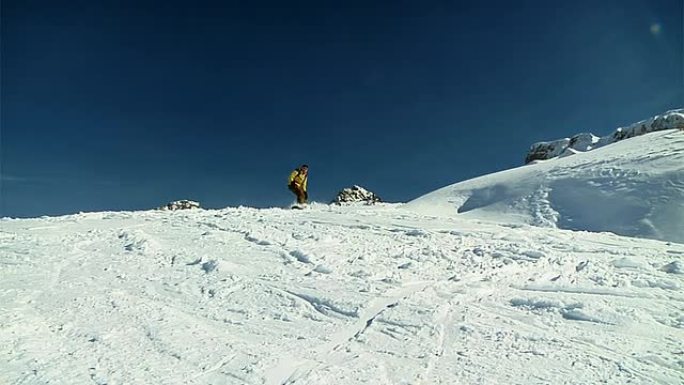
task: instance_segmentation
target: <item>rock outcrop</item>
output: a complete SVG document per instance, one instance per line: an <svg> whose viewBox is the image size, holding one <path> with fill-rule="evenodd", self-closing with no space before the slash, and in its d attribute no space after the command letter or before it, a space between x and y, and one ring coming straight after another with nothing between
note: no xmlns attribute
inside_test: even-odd
<svg viewBox="0 0 684 385"><path fill-rule="evenodd" d="M374 193L369 191L364 188L357 185L355 185L349 188L346 188L339 192L335 198L331 203L336 204L359 203L373 204L379 202L381 202L381 198Z"/></svg>
<svg viewBox="0 0 684 385"><path fill-rule="evenodd" d="M174 201L162 206L157 209L162 210L167 210L171 211L180 210L193 209L197 209L201 208L199 202L188 200L177 200L179 201Z"/></svg>
<svg viewBox="0 0 684 385"><path fill-rule="evenodd" d="M677 129L684 130L684 109L678 109L669 111L661 115L624 127L617 128L613 133L603 137L598 137L590 133L584 133L578 134L570 138L565 138L548 142L539 142L532 145L525 158L525 164L540 160L544 160L571 155L579 152L583 152L595 149L622 140L645 134L651 132L670 129Z"/></svg>

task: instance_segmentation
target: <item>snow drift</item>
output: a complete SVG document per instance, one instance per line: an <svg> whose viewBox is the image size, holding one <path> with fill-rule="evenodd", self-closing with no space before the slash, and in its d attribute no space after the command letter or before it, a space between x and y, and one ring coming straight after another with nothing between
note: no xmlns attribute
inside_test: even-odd
<svg viewBox="0 0 684 385"><path fill-rule="evenodd" d="M487 175L445 187L410 202L406 207L419 212L434 215L451 215L500 222L599 232L605 231L628 236L650 238L684 243L684 131L672 129L654 132L624 140L589 151Z"/></svg>

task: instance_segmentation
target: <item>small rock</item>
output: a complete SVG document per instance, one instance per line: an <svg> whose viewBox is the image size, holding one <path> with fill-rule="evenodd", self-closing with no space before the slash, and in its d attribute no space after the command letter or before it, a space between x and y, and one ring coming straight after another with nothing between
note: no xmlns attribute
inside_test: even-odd
<svg viewBox="0 0 684 385"><path fill-rule="evenodd" d="M195 201L189 200L177 200L179 201L174 201L167 204L158 208L160 210L166 210L171 211L191 209L197 209L201 208L200 203Z"/></svg>
<svg viewBox="0 0 684 385"><path fill-rule="evenodd" d="M206 262L201 265L202 269L207 273L209 273L217 269L218 265L218 262L215 260L211 260Z"/></svg>
<svg viewBox="0 0 684 385"><path fill-rule="evenodd" d="M680 261L674 261L672 262L667 264L661 269L664 271L671 274L684 274L684 264Z"/></svg>
<svg viewBox="0 0 684 385"><path fill-rule="evenodd" d="M339 192L335 198L331 203L340 205L344 203L360 203L373 204L379 202L381 202L381 198L374 193L369 191L364 188L357 185L355 185L349 188L346 188Z"/></svg>

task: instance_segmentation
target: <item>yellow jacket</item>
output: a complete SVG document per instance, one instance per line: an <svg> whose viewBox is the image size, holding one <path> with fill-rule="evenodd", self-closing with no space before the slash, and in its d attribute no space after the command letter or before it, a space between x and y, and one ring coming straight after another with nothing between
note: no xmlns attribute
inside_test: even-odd
<svg viewBox="0 0 684 385"><path fill-rule="evenodd" d="M307 190L307 174L301 174L299 170L300 169L295 169L290 175L288 181L288 185L290 185L294 183L294 185L306 192Z"/></svg>

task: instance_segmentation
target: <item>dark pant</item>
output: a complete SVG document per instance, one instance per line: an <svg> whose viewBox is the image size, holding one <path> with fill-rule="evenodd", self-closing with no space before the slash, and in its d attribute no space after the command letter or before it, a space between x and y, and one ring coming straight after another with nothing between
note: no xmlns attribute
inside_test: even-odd
<svg viewBox="0 0 684 385"><path fill-rule="evenodd" d="M308 194L299 187L294 184L290 184L288 187L290 191L291 191L295 194L297 198L297 202L300 204L303 204L307 202Z"/></svg>

